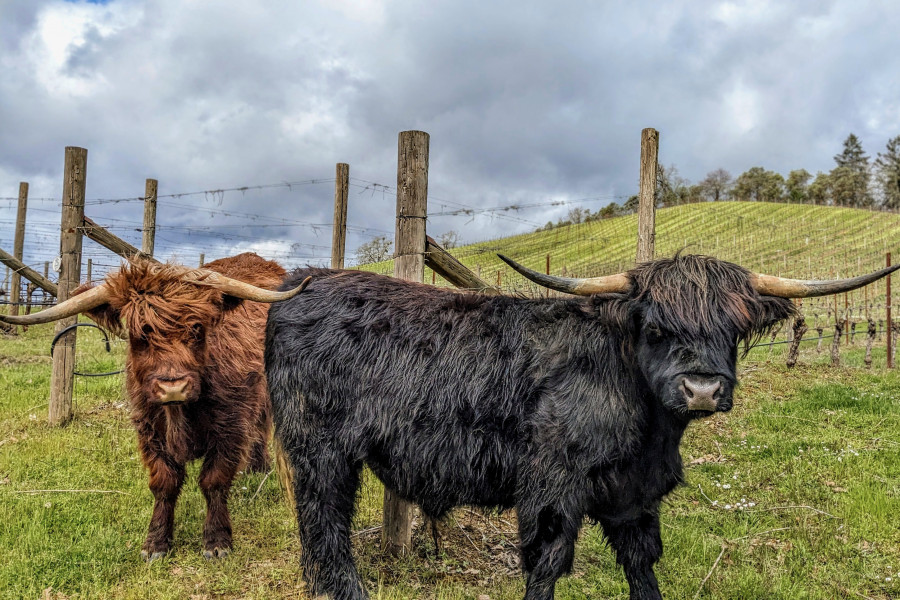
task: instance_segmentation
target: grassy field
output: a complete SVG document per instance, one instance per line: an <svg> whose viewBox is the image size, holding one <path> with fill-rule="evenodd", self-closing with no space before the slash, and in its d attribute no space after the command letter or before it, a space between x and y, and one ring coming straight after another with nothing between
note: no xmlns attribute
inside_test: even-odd
<svg viewBox="0 0 900 600"><path fill-rule="evenodd" d="M662 511L665 556L656 570L666 598L767 599L900 598L900 374L886 370L883 341L875 348L872 371L863 368L863 336L855 344L842 347L842 368L830 367L827 342L820 355L814 342L803 344L797 368L784 368L785 345L757 348L740 364L742 382L733 412L693 424L682 445L688 482L670 496ZM299 545L292 516L273 475L240 475L230 496L236 551L223 562L202 560L199 536L206 507L195 482L199 467L193 464L177 509L174 552L167 558L147 565L138 556L153 504L129 420L122 376L76 379L76 416L65 428L47 426L52 326L38 326L17 337L0 337L0 599L267 598L306 598L298 564ZM758 271L803 278L845 276L882 266L884 254L900 237L900 216L847 209L753 203L718 203L660 210L657 222L657 253L668 256L682 247L732 260ZM374 598L519 599L524 589L516 558L515 515L459 509L442 525L438 548L426 527L417 527L414 552L397 560L382 555L378 547L382 489L369 475L359 498L354 540L357 562ZM542 271L549 253L553 274L595 275L626 269L634 258L634 216L566 227L454 249L458 258L492 282L498 270L505 288L527 287L494 256L497 250ZM574 572L557 585L558 598L627 598L627 584L597 528L586 524L578 543ZM78 345L78 370L97 372L121 369L125 347L117 342L108 354L97 331L81 328ZM883 286L849 297L858 318L867 298L876 314ZM831 307L831 299L804 305L810 327ZM390 272L389 263L366 267Z"/></svg>
<svg viewBox="0 0 900 600"><path fill-rule="evenodd" d="M843 351L844 368L833 369L811 344L804 344L799 367L789 372L783 365L784 346L756 349L741 363L742 381L734 411L692 425L683 444L688 483L673 494L662 510L665 555L657 571L667 598L774 599L892 598L900 595L900 418L900 375L884 369L884 352L876 350L873 371L863 370L861 344ZM235 528L236 551L223 562L206 562L200 556L200 534L205 506L196 484L197 464L192 469L177 509L174 553L149 565L138 557L152 503L129 423L121 376L76 379L76 418L65 428L51 428L46 424L51 326L39 326L16 338L0 339L0 598L305 598L297 560L299 547L291 514L272 475L241 475L235 484L230 501ZM495 600L520 597L524 587L516 565L514 513L490 514L461 509L443 524L439 550L424 526L417 530L415 552L396 561L378 552L381 488L370 476L361 494L354 541L359 566L375 598L474 598L486 594ZM598 529L587 525L579 541L574 572L557 586L559 598L603 597L627 598L627 585ZM118 343L108 355L95 329L79 331L79 370L104 371L121 366L124 348Z"/></svg>

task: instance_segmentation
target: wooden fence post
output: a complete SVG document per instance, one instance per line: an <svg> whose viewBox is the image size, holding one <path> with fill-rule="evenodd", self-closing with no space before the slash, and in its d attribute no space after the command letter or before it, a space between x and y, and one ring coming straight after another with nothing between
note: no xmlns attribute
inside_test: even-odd
<svg viewBox="0 0 900 600"><path fill-rule="evenodd" d="M199 258L199 267L203 267L205 263L205 253L200 253Z"/></svg>
<svg viewBox="0 0 900 600"><path fill-rule="evenodd" d="M150 256L145 254L140 250L111 233L88 217L84 216L82 219L81 233L85 236L123 258L130 259L134 257L141 257L151 261L159 262Z"/></svg>
<svg viewBox="0 0 900 600"><path fill-rule="evenodd" d="M644 128L641 135L640 187L639 194L638 223L638 241L636 257L637 263L653 260L655 249L655 212L659 138L659 134L654 128Z"/></svg>
<svg viewBox="0 0 900 600"><path fill-rule="evenodd" d="M438 273L446 280L458 288L478 291L490 295L500 295L500 290L487 284L477 275L467 268L443 248L434 240L430 236L426 236L426 246L425 265L432 269L432 274Z"/></svg>
<svg viewBox="0 0 900 600"><path fill-rule="evenodd" d="M141 248L142 252L150 256L154 255L158 185L158 181L154 179L146 179L145 186L144 207L144 211L142 233L142 244Z"/></svg>
<svg viewBox="0 0 900 600"><path fill-rule="evenodd" d="M18 261L23 261L24 239L26 221L27 203L29 184L26 182L20 182L18 200L18 204L14 238L13 255ZM14 270L12 274L10 296L10 315L19 315L19 304L21 301L21 277L18 271Z"/></svg>
<svg viewBox="0 0 900 600"><path fill-rule="evenodd" d="M85 282L91 284L92 282L92 259L87 259L86 275Z"/></svg>
<svg viewBox="0 0 900 600"><path fill-rule="evenodd" d="M424 283L425 249L425 231L426 227L429 142L429 134L419 131L404 131L399 134L398 147L397 196L394 271L394 277L420 283ZM395 555L406 551L411 547L413 506L386 488L384 496L384 506L382 544L387 551ZM410 373L411 378L426 375Z"/></svg>
<svg viewBox="0 0 900 600"><path fill-rule="evenodd" d="M65 147L65 159L61 224L60 253L61 260L57 290L57 301L62 302L69 298L70 294L80 283L82 240L81 227L84 215L85 190L87 161L87 149L75 147ZM76 338L76 332L74 328L59 339L55 348L52 361L51 390L49 405L49 421L51 425L62 425L71 418ZM56 333L77 322L77 316L56 321Z"/></svg>
<svg viewBox="0 0 900 600"><path fill-rule="evenodd" d="M886 320L887 342L887 360L886 362L887 368L894 368L893 343L893 323L891 313L891 274L887 274L885 286L886 294ZM891 267L891 252L886 252L886 266Z"/></svg>
<svg viewBox="0 0 900 600"><path fill-rule="evenodd" d="M331 269L344 269L346 236L349 184L349 165L345 163L337 163L336 168L332 248Z"/></svg>
<svg viewBox="0 0 900 600"><path fill-rule="evenodd" d="M49 275L49 261L45 261L44 263L43 276L46 281ZM42 304L47 304L48 292L46 288L42 287Z"/></svg>

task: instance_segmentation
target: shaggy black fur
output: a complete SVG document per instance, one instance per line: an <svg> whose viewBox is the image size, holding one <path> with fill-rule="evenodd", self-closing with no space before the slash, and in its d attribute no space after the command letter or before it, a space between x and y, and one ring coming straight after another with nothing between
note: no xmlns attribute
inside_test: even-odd
<svg viewBox="0 0 900 600"><path fill-rule="evenodd" d="M314 280L304 294L271 307L267 323L265 363L276 428L296 472L295 487L304 572L312 596L325 593L338 600L367 597L351 557L350 527L360 471L364 463L389 487L434 518L461 504L517 508L528 599L552 599L556 580L571 569L576 538L585 516L600 523L630 584L632 599L661 598L652 568L662 554L658 513L661 499L683 480L679 442L689 421L712 412L687 409L686 379L715 384L716 410L730 410L739 341L750 341L793 313L791 301L757 295L744 268L707 257L687 255L645 264L630 272L631 293L569 299L531 299L464 294L356 271L298 270L285 280L284 290L311 274Z"/></svg>

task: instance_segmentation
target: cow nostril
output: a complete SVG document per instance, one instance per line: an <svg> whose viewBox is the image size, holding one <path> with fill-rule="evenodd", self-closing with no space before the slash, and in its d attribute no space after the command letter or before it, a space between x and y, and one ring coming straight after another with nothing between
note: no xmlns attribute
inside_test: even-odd
<svg viewBox="0 0 900 600"><path fill-rule="evenodd" d="M167 393L178 393L183 392L188 383L186 379L181 381L173 382L159 382L158 386L162 390Z"/></svg>
<svg viewBox="0 0 900 600"><path fill-rule="evenodd" d="M174 402L186 400L187 395L186 390L189 384L189 380L185 378L176 380L159 380L156 382L157 390L157 395L160 400L164 402Z"/></svg>
<svg viewBox="0 0 900 600"><path fill-rule="evenodd" d="M718 401L721 394L722 386L720 381L714 380L695 380L685 377L682 382L682 390L689 410L715 411L718 407Z"/></svg>
<svg viewBox="0 0 900 600"><path fill-rule="evenodd" d="M713 397L721 388L721 383L718 381L704 382L692 381L691 379L685 378L684 383L685 390L689 398L692 398L696 396L708 396Z"/></svg>

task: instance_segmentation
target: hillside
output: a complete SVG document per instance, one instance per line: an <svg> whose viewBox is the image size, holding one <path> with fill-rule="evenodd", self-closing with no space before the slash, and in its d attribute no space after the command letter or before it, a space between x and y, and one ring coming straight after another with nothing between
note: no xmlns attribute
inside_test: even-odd
<svg viewBox="0 0 900 600"><path fill-rule="evenodd" d="M805 205L751 202L693 203L657 211L656 234L656 252L658 256L670 256L679 250L707 254L741 264L754 271L775 275L805 279L851 276L884 267L886 251L900 251L900 215L858 209ZM544 271L550 255L550 273L571 276L594 276L623 271L633 265L636 248L637 215L567 226L462 246L450 251L463 263L494 285L499 280L504 288L519 289L526 285L523 279L499 260L495 254L502 253L533 269ZM867 291L857 291L849 297L849 304L860 314L867 300L873 309L883 302L884 286L880 282ZM387 274L392 273L392 261L361 267ZM811 302L825 311L834 302L822 299ZM425 281L431 281L433 275L427 269Z"/></svg>

